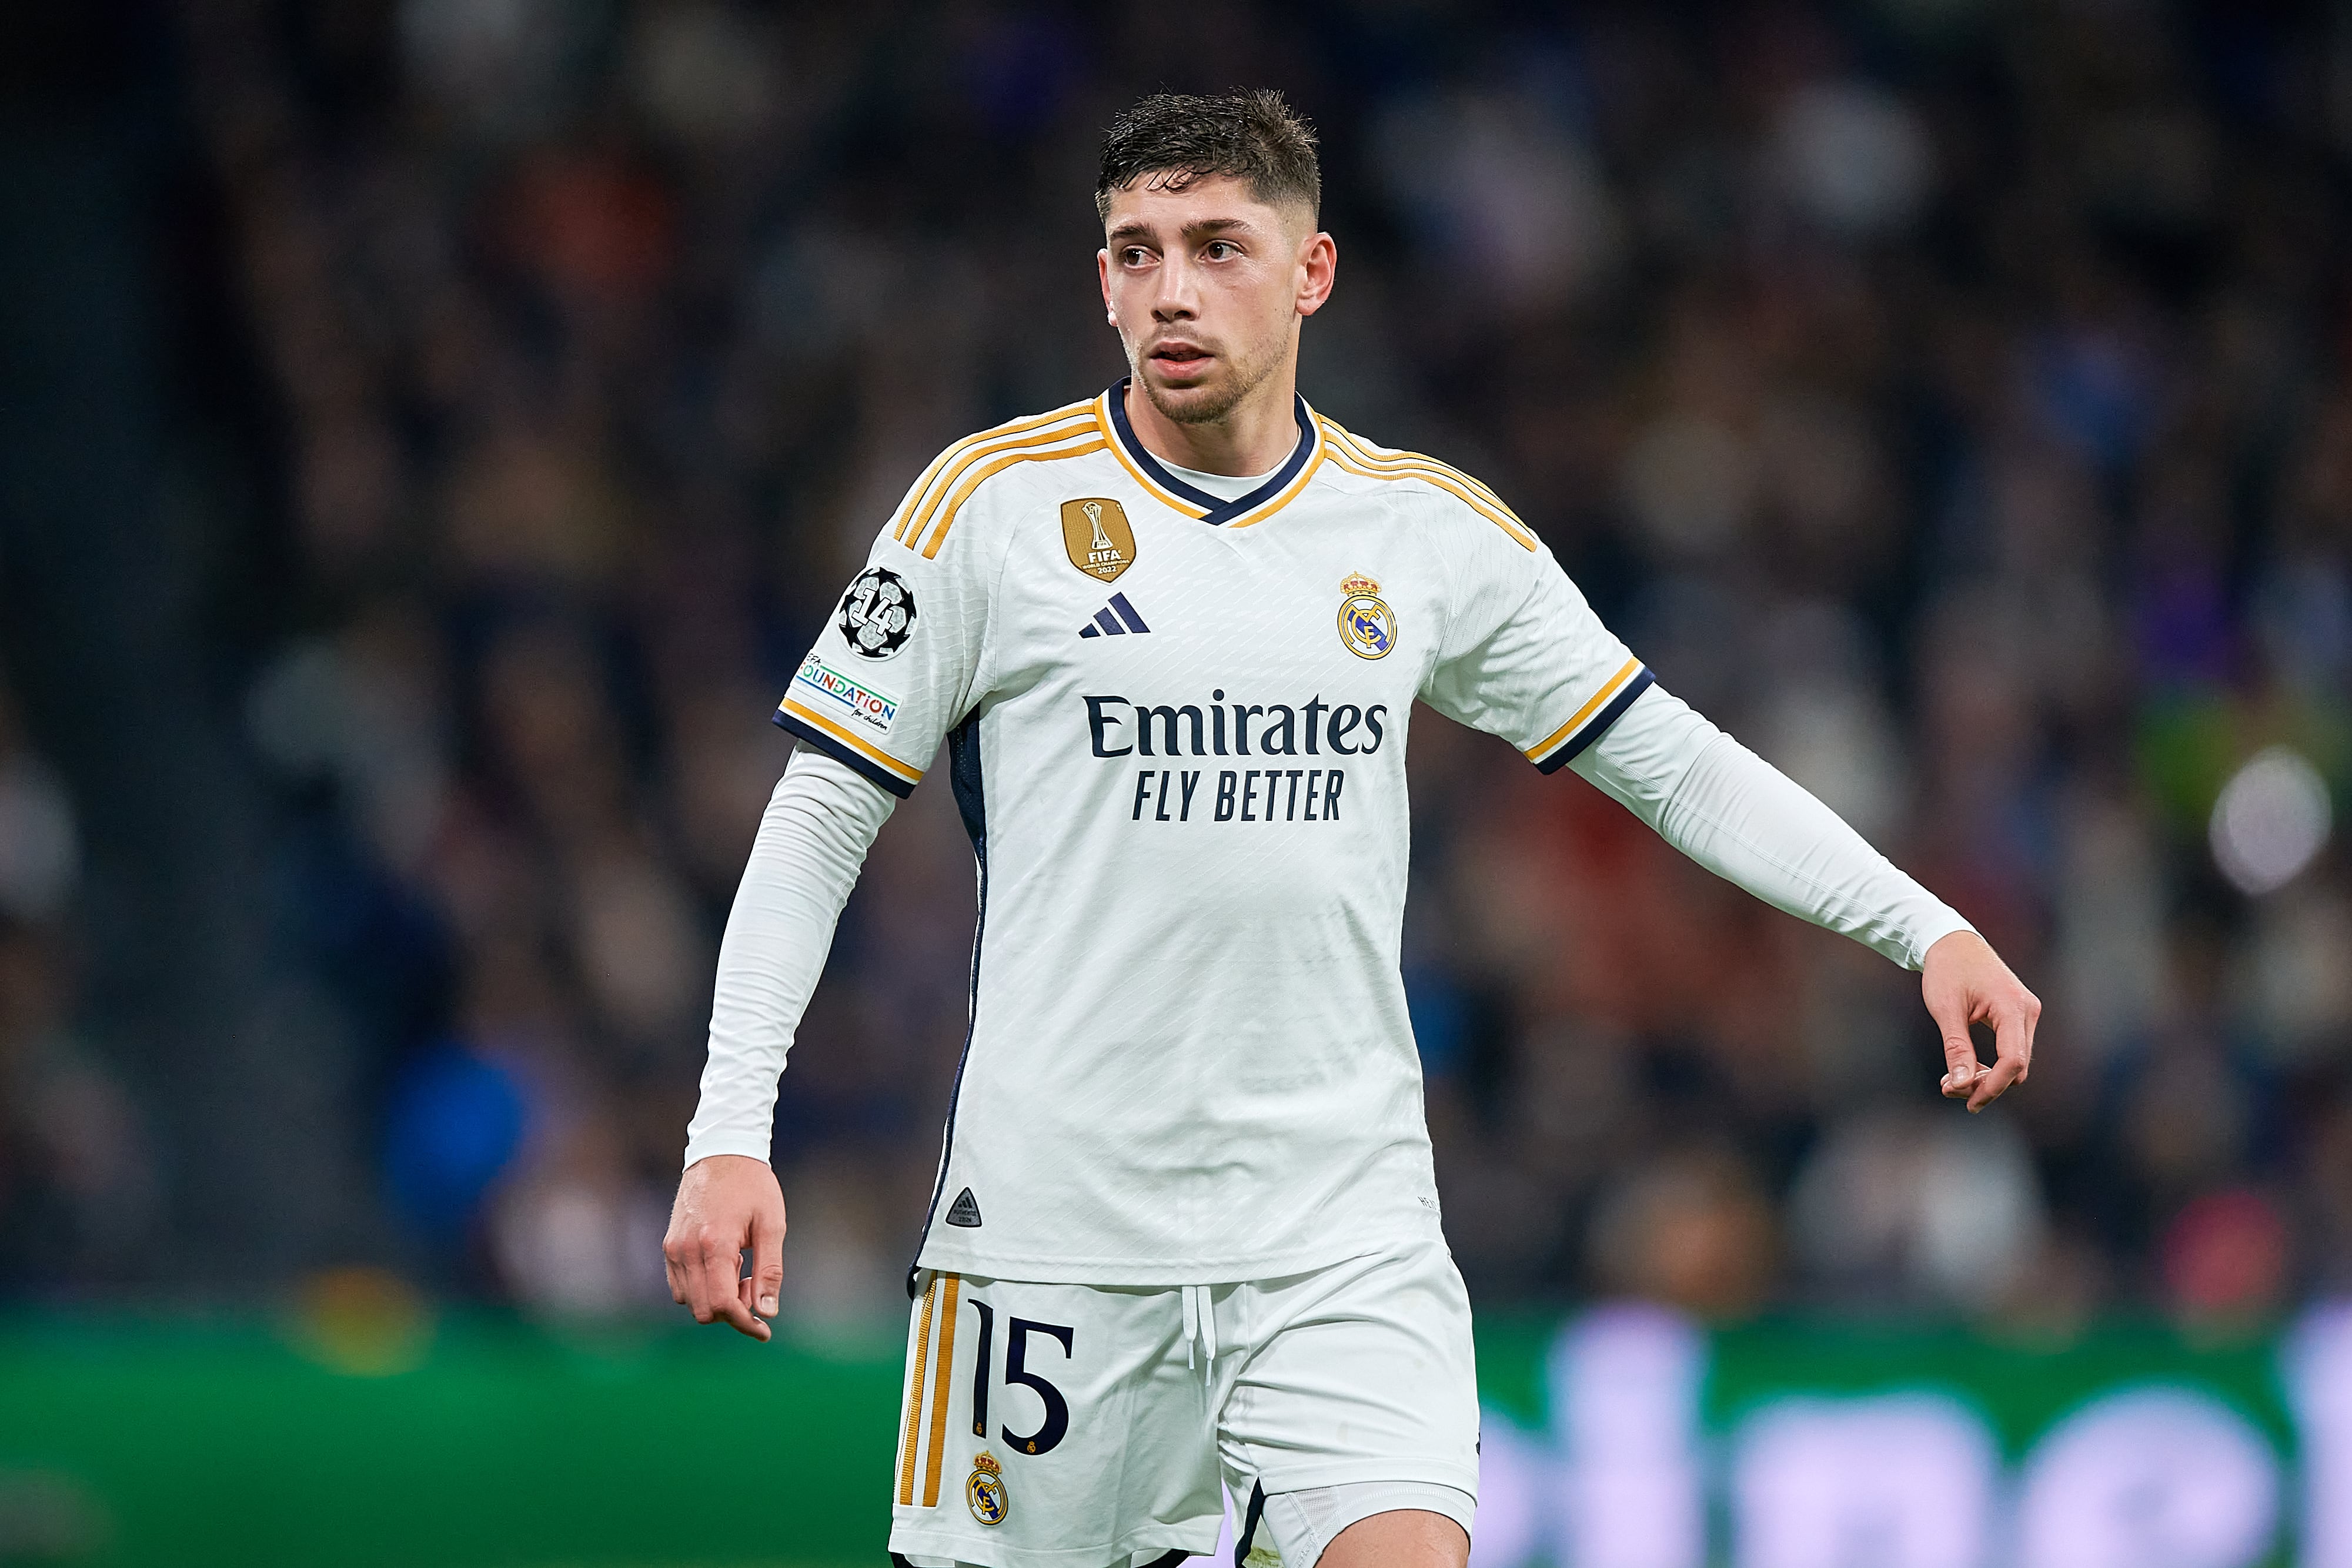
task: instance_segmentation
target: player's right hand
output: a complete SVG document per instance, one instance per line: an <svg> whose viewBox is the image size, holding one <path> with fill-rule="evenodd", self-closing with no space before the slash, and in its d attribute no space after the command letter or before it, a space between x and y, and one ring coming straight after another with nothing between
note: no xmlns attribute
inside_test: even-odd
<svg viewBox="0 0 2352 1568"><path fill-rule="evenodd" d="M667 1273L674 1300L690 1309L698 1323L723 1321L746 1335L763 1342L772 1336L767 1320L777 1315L782 1278L781 1249L786 1228L785 1207L775 1175L765 1162L740 1155L715 1155L698 1161L683 1173L664 1246ZM741 1253L748 1248L753 1255L750 1274L741 1272Z"/></svg>

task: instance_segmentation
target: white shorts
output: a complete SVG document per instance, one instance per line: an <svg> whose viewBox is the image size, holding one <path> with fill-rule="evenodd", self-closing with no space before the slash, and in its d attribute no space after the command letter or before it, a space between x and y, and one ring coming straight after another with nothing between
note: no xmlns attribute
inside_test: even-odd
<svg viewBox="0 0 2352 1568"><path fill-rule="evenodd" d="M1444 1245L1431 1240L1280 1279L1226 1286L1139 1288L1019 1282L926 1271L910 1333L888 1547L914 1568L1130 1568L1214 1551L1224 1510L1221 1484L1248 1508L1244 1526L1251 1567L1309 1568L1332 1534L1387 1507L1430 1508L1470 1529L1476 1486L1478 1420L1468 1300Z"/></svg>

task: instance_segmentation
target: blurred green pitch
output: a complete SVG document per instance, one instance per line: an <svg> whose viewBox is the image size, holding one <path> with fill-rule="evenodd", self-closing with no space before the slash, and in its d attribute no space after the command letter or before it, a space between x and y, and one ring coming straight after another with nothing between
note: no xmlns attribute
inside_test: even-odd
<svg viewBox="0 0 2352 1568"><path fill-rule="evenodd" d="M689 1325L570 1333L478 1316L322 1338L314 1321L22 1321L0 1326L0 1563L321 1568L867 1568L878 1559L893 1447L898 1341L766 1346Z"/></svg>

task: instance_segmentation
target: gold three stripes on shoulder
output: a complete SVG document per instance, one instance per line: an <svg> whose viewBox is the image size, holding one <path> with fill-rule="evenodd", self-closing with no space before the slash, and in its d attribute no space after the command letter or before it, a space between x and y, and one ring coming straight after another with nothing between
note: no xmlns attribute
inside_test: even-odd
<svg viewBox="0 0 2352 1568"><path fill-rule="evenodd" d="M892 538L929 559L936 558L961 507L985 479L1016 464L1078 456L1103 450L1106 444L1091 400L999 426L954 444L936 458L917 483L892 523Z"/></svg>
<svg viewBox="0 0 2352 1568"><path fill-rule="evenodd" d="M1017 464L1087 455L1110 447L1096 402L1091 400L1002 425L955 443L939 455L923 473L891 523L892 538L928 559L936 558L961 507L986 479ZM1523 520L1486 484L1453 466L1420 454L1375 448L1327 417L1318 417L1325 457L1348 473L1385 481L1417 479L1452 495L1493 522L1523 548L1534 551L1540 546Z"/></svg>
<svg viewBox="0 0 2352 1568"><path fill-rule="evenodd" d="M1345 471L1362 476L1387 481L1416 478L1453 495L1494 523L1526 549L1538 550L1538 539L1520 518L1487 485L1438 460L1415 453L1376 449L1327 417L1319 420L1325 430L1329 460Z"/></svg>

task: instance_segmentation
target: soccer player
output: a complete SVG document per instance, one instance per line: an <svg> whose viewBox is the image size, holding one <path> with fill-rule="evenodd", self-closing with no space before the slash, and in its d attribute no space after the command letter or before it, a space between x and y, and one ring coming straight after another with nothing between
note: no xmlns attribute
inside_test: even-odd
<svg viewBox="0 0 2352 1568"><path fill-rule="evenodd" d="M979 864L981 911L969 1030L918 1255L889 1542L900 1563L1017 1568L1139 1568L1213 1550L1225 1484L1244 1506L1242 1550L1251 1564L1456 1568L1466 1561L1476 1484L1477 1422L1468 1301L1444 1241L1398 951L1407 870L1406 740L1413 704L1506 738L1544 772L1571 768L1703 864L1772 903L1918 969L1948 1055L1942 1092L1977 1112L2026 1075L2039 1004L1970 927L1802 790L1664 690L1595 616L1539 538L1488 486L1434 459L1377 445L1314 411L1295 390L1300 327L1331 295L1337 247L1318 227L1315 136L1273 92L1150 97L1117 118L1099 167L1100 293L1131 372L1104 393L957 442L918 477L795 676L775 718L801 742L765 812L721 946L707 1068L665 1254L676 1299L761 1340L777 1309L785 1207L767 1160L776 1081L867 845L940 749ZM1970 1022L1996 1026L1997 1061L1979 1066Z"/></svg>

